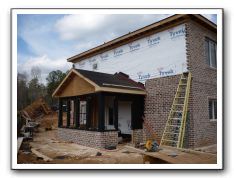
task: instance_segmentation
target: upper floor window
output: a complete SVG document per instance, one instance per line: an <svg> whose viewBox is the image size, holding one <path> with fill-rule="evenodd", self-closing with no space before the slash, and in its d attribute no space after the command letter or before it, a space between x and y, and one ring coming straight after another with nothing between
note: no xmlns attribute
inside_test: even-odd
<svg viewBox="0 0 234 178"><path fill-rule="evenodd" d="M207 63L210 67L217 68L216 50L216 42L215 42L212 40L208 38L205 39L205 44L206 60Z"/></svg>

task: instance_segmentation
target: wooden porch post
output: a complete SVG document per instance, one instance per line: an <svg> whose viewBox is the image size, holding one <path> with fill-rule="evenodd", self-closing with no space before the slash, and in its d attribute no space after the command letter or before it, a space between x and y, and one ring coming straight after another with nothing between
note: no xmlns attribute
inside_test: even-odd
<svg viewBox="0 0 234 178"><path fill-rule="evenodd" d="M63 102L62 98L59 98L59 105L58 118L58 127L61 127L63 124Z"/></svg>
<svg viewBox="0 0 234 178"><path fill-rule="evenodd" d="M104 131L105 127L104 129L104 108L105 110L104 105L105 103L104 98L105 100L104 95L104 94L100 92L100 93L97 94L98 102L98 130L100 131Z"/></svg>
<svg viewBox="0 0 234 178"><path fill-rule="evenodd" d="M67 99L67 127L70 127L70 112L71 108L70 103L71 105L70 99Z"/></svg>
<svg viewBox="0 0 234 178"><path fill-rule="evenodd" d="M75 122L75 128L79 128L80 124L80 99L77 97L76 96L74 103L75 110L74 108L75 112L75 118L74 116Z"/></svg>
<svg viewBox="0 0 234 178"><path fill-rule="evenodd" d="M116 96L114 100L114 126L117 131L118 129L118 97Z"/></svg>

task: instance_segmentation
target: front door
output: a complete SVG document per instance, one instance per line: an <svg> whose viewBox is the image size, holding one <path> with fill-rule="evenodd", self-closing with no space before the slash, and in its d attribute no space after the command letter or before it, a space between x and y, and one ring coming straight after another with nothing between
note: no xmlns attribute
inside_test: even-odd
<svg viewBox="0 0 234 178"><path fill-rule="evenodd" d="M131 102L123 102L119 101L118 110L118 127L121 132L121 134L131 134Z"/></svg>

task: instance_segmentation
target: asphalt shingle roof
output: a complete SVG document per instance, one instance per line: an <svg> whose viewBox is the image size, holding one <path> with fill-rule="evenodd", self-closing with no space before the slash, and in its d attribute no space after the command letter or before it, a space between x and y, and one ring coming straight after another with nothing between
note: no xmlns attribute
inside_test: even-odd
<svg viewBox="0 0 234 178"><path fill-rule="evenodd" d="M76 69L77 73L78 72L85 77L97 84L98 86L105 87L124 88L138 90L143 90L145 89L143 84L136 82L131 79L125 74L120 72L121 73L110 74L98 72L90 71L86 70Z"/></svg>

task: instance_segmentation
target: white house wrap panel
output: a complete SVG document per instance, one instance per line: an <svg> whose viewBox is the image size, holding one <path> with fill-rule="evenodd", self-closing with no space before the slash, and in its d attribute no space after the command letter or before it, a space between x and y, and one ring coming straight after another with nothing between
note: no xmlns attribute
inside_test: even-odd
<svg viewBox="0 0 234 178"><path fill-rule="evenodd" d="M112 74L116 72L123 72L129 75L133 80L138 81L144 83L146 79L166 76L179 74L187 71L186 56L185 28L185 27L184 24L172 28L141 39L106 52L86 59L75 64L76 68L80 69L89 70L94 70L100 72L108 73Z"/></svg>

